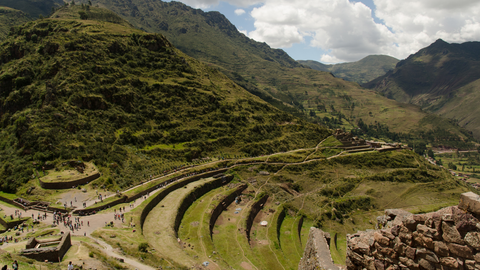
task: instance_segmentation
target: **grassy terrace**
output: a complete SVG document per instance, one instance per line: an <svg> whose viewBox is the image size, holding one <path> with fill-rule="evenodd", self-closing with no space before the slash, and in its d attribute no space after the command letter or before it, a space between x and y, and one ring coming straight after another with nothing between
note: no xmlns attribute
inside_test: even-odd
<svg viewBox="0 0 480 270"><path fill-rule="evenodd" d="M46 175L40 178L43 182L57 182L72 181L84 178L88 176L93 175L99 172L98 168L94 164L89 162L85 162L85 168L84 173L80 173L75 169L70 167L64 168L59 171L55 169L49 170L46 171ZM41 175L44 173L40 172L38 173Z"/></svg>
<svg viewBox="0 0 480 270"><path fill-rule="evenodd" d="M183 241L183 249L187 251L189 255L200 262L207 261L223 269L228 267L228 263L217 253L216 249L209 235L209 227L210 213L218 204L224 196L232 191L227 187L222 187L211 191L198 199L189 207L184 216L177 236ZM215 263L207 256L213 256Z"/></svg>
<svg viewBox="0 0 480 270"><path fill-rule="evenodd" d="M305 150L302 150L293 152L278 154L273 155L269 156L268 161L269 162L274 163L278 162L279 163L295 163L304 161L307 157L315 151L314 149L309 149Z"/></svg>
<svg viewBox="0 0 480 270"><path fill-rule="evenodd" d="M188 252L179 247L175 233L173 229L176 215L179 206L184 197L198 187L212 180L212 178L206 178L189 184L183 188L178 189L172 192L168 195L148 214L143 227L144 234L149 244L166 257L171 258L182 265L187 266L191 266L195 264L195 260L189 256Z"/></svg>

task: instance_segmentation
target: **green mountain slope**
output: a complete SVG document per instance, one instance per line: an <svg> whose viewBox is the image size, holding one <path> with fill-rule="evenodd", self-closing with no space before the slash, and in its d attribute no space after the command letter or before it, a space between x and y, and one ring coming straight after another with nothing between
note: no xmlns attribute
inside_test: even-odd
<svg viewBox="0 0 480 270"><path fill-rule="evenodd" d="M77 159L89 160L100 166L105 184L121 188L144 179L146 174L156 173L198 158L226 153L234 154L253 155L304 147L312 147L329 133L318 125L309 124L275 108L241 88L215 69L209 67L177 50L162 35L145 33L139 30L108 22L56 18L30 22L19 28L0 47L0 183L2 191L11 191L32 177L34 164L58 164L66 160ZM67 8L71 15L86 10L79 6Z"/></svg>
<svg viewBox="0 0 480 270"><path fill-rule="evenodd" d="M120 15L138 28L163 34L177 47L186 53L220 70L245 89L280 109L305 118L311 117L312 121L322 123L332 128L342 127L348 129L356 127L360 119L369 124L375 125L382 124L394 132L427 131L439 126L465 139L457 127L437 117L435 121L424 121L428 115L414 106L406 105L390 100L374 92L363 89L359 85L336 78L329 73L306 68L296 62L281 50L273 50L266 44L253 41L242 34L219 12L206 12L191 8L181 3L144 0L133 1L129 0L92 0L93 4L105 7Z"/></svg>
<svg viewBox="0 0 480 270"><path fill-rule="evenodd" d="M438 39L436 42L398 63L394 70L364 85L369 88L382 93L388 97L403 102L419 105L425 110L457 120L464 127L474 132L476 137L480 139L479 123L480 125L479 108L472 104L479 104L477 89L480 76L480 42L469 42L461 44L450 44Z"/></svg>
<svg viewBox="0 0 480 270"><path fill-rule="evenodd" d="M370 55L356 62L327 65L312 60L302 61L304 60L297 61L302 64L317 70L331 72L337 77L350 81L356 82L360 84L366 83L385 74L390 70L394 69L399 60L390 56L382 55Z"/></svg>
<svg viewBox="0 0 480 270"><path fill-rule="evenodd" d="M13 26L20 25L31 20L31 19L28 15L21 11L6 7L4 7L0 6L0 42L4 40L7 36Z"/></svg>
<svg viewBox="0 0 480 270"><path fill-rule="evenodd" d="M37 18L40 16L45 16L43 17L49 16L52 12L52 8L58 8L64 5L64 0L2 0L0 5L23 11L23 12L27 14L33 18Z"/></svg>

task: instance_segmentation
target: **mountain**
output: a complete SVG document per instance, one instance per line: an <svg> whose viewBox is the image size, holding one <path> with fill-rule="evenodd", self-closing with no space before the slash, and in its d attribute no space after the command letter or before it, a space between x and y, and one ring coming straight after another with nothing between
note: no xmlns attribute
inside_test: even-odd
<svg viewBox="0 0 480 270"><path fill-rule="evenodd" d="M32 20L28 15L21 11L7 7L4 7L0 6L0 42L4 40L7 36L13 26L20 25L24 23Z"/></svg>
<svg viewBox="0 0 480 270"><path fill-rule="evenodd" d="M480 83L480 42L468 42L460 44L450 44L440 39L429 46L410 56L406 59L398 63L395 69L380 77L363 85L367 87L381 93L388 97L401 102L414 104L420 106L425 110L457 121L460 125L473 132L476 137L480 139L480 109L478 105L480 101L480 92L478 87Z"/></svg>
<svg viewBox="0 0 480 270"><path fill-rule="evenodd" d="M46 17L53 13L53 9L59 8L64 5L64 0L0 0L0 6L4 6L19 10L27 14L32 18L37 18L41 16Z"/></svg>
<svg viewBox="0 0 480 270"><path fill-rule="evenodd" d="M99 182L114 189L125 187L144 179L146 174L156 174L166 169L185 164L193 159L225 153L240 155L257 155L305 147L313 147L329 133L326 129L294 117L275 108L237 85L216 69L208 66L186 55L177 49L162 35L146 33L140 30L125 26L126 22L120 18L113 18L111 11L78 5L60 8L51 18L33 21L16 28L0 47L0 185L3 192L13 191L32 177L33 170L44 164L55 166L69 160L93 161L104 174ZM97 20L80 20L80 16L95 18Z"/></svg>
<svg viewBox="0 0 480 270"><path fill-rule="evenodd" d="M322 71L330 72L337 77L350 81L356 82L360 84L366 83L385 74L390 70L394 69L399 60L390 56L382 55L371 55L355 62L326 65L316 61L308 60L306 61L302 60L298 61L300 64Z"/></svg>
<svg viewBox="0 0 480 270"><path fill-rule="evenodd" d="M242 34L219 12L207 12L189 7L179 2L167 2L147 0L92 0L93 4L110 9L140 29L165 35L175 46L187 54L206 63L222 72L242 87L278 108L289 113L335 128L353 129L357 127L359 122L374 125L373 129L407 133L443 129L457 136L454 142L470 140L457 127L439 117L432 117L415 106L403 104L388 99L374 91L365 90L355 83L334 77L329 73L306 68L287 55L284 51L270 48L267 44L254 41ZM389 136L390 140L398 139L396 135Z"/></svg>

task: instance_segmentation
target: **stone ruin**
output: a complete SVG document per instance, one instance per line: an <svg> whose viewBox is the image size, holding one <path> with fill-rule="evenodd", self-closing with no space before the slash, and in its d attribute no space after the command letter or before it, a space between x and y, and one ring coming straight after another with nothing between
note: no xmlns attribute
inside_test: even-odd
<svg viewBox="0 0 480 270"><path fill-rule="evenodd" d="M312 227L309 233L309 238L308 238L303 256L299 264L299 270L324 269L333 270L337 270L341 268L334 264L330 253L329 246L331 238L329 233L323 232L322 230Z"/></svg>
<svg viewBox="0 0 480 270"><path fill-rule="evenodd" d="M35 238L30 238L26 244L26 248L21 250L20 255L33 259L40 261L48 260L50 262L60 262L65 254L71 246L71 238L70 233L68 233L57 239L49 240L44 240L42 241Z"/></svg>
<svg viewBox="0 0 480 270"><path fill-rule="evenodd" d="M461 194L460 202L458 206L447 207L434 212L423 214L412 214L406 211L397 209L386 210L385 215L377 218L379 229L359 232L352 235L347 235L347 249L346 268L353 270L361 269L376 270L392 270L423 269L430 270L441 269L448 270L452 269L473 270L480 270L480 196L472 192ZM312 227L304 255L299 265L299 270L310 269L335 269L330 261L325 262L318 259L319 255L329 251L327 238L322 234L315 231L322 231ZM313 241L322 244L312 245ZM307 260L311 264L306 264Z"/></svg>

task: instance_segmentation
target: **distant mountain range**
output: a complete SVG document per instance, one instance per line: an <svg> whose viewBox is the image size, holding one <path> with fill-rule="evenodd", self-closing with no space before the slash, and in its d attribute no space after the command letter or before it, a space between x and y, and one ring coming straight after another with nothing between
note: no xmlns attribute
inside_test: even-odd
<svg viewBox="0 0 480 270"><path fill-rule="evenodd" d="M462 126L473 132L476 137L480 139L480 42L468 42L460 44L450 44L440 39L429 46L399 62L395 69L382 76L363 85L365 87L381 93L387 97L401 102L413 104L420 106L426 111L455 120Z"/></svg>
<svg viewBox="0 0 480 270"><path fill-rule="evenodd" d="M179 2L167 2L147 0L92 0L93 6L104 7L118 14L136 28L155 33L161 33L178 48L190 56L200 60L219 70L240 86L278 108L284 111L311 121L323 124L331 128L340 128L351 129L357 127L359 123L372 125L374 129L388 130L385 134L393 132L406 133L442 129L450 132L463 139L453 140L468 141L463 131L448 121L421 111L418 107L401 103L388 99L374 91L365 90L356 83L332 76L332 71L324 72L308 68L292 59L283 50L273 49L267 45L250 39L241 33L219 12L207 12L189 7ZM361 65L377 66L376 72L383 72L389 68L389 63L397 60L382 56L372 56L355 63L343 64L336 67L338 77L342 74L352 77L367 77ZM346 69L354 70L351 72L361 75L348 75ZM80 0L77 5L88 3L84 0ZM393 140L397 140L396 136L389 136Z"/></svg>
<svg viewBox="0 0 480 270"><path fill-rule="evenodd" d="M385 125L393 132L408 132L435 128L439 126L453 132L459 136L464 136L460 130L441 118L436 118L432 121L431 117L416 107L395 102L372 91L366 91L357 84L334 77L328 72L322 72L305 67L291 58L283 50L273 49L266 44L251 40L236 29L225 16L217 12L205 12L177 2L167 2L147 0L92 0L93 5L107 8L118 14L136 27L151 32L162 33L178 48L190 56L205 62L221 71L242 87L278 108L285 111L304 118L308 118L333 128L342 127L348 129L355 127L360 119L365 123L375 125L380 124ZM430 120L425 121L427 115Z"/></svg>
<svg viewBox="0 0 480 270"><path fill-rule="evenodd" d="M378 77L383 75L394 68L399 61L398 59L384 55L370 55L358 61L354 62L327 65L313 60L298 60L299 63L317 70L331 72L335 76L350 81L356 82L360 84L366 83Z"/></svg>

